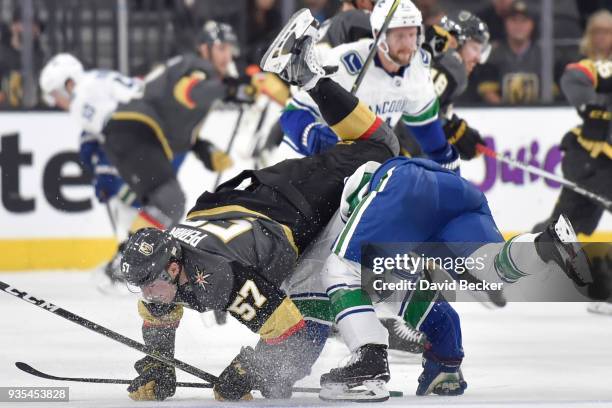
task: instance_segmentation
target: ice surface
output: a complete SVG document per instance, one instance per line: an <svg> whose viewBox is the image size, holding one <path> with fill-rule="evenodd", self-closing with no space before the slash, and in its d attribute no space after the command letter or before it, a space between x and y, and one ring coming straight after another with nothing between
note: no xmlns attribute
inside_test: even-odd
<svg viewBox="0 0 612 408"><path fill-rule="evenodd" d="M414 396L420 368L418 359L400 362L391 356L392 378L389 388L403 391L407 396L392 399L380 406L393 407L516 407L569 407L612 406L612 388L610 378L612 366L612 317L587 314L584 303L512 304L503 309L489 310L478 304L456 304L462 319L465 354L463 371L469 386L462 397ZM193 407L232 406L281 407L355 406L355 404L324 403L313 394L296 394L292 400L276 401L257 399L249 403L222 404L213 400L211 390L179 389L174 397L164 402L133 402L127 396L124 385L90 384L59 382L34 377L19 370L13 365L17 361L23 361L44 372L60 376L121 378L130 379L135 375L131 364L142 356L138 352L4 293L0 293L1 328L0 333L0 386L70 386L70 403L5 403L0 406L23 407L61 406L80 407ZM91 273L49 272L0 274L0 280L118 332L140 341L140 323L133 295L114 297L101 294L94 286ZM197 312L187 311L178 330L176 357L184 361L217 375L244 345L256 343L256 336L230 318L227 325L206 328ZM331 340L313 370L313 374L297 385L317 387L319 375L340 362L348 351L339 341ZM178 381L198 381L191 375L179 372Z"/></svg>

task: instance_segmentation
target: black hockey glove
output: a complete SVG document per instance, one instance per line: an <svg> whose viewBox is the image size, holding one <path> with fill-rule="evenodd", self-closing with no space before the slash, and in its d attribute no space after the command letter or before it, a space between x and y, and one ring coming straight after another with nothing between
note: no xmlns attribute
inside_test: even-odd
<svg viewBox="0 0 612 408"><path fill-rule="evenodd" d="M203 140L197 140L191 149L202 162L207 169L217 172L221 172L233 166L233 161L230 156L223 152L210 142Z"/></svg>
<svg viewBox="0 0 612 408"><path fill-rule="evenodd" d="M215 399L219 401L227 400L231 401L244 400L248 400L252 399L251 390L254 388L257 381L254 371L254 351L252 347L243 347L240 352L223 371L219 377L213 388Z"/></svg>
<svg viewBox="0 0 612 408"><path fill-rule="evenodd" d="M449 47L451 42L452 36L450 33L438 25L434 25L430 26L427 26L425 30L425 41L423 47L428 51L435 57L441 54L446 51Z"/></svg>
<svg viewBox="0 0 612 408"><path fill-rule="evenodd" d="M139 376L133 380L127 389L131 399L136 401L145 400L157 400L161 401L175 394L176 386L176 381L175 368L159 361L149 356L147 356L142 359L137 361L134 366Z"/></svg>
<svg viewBox="0 0 612 408"><path fill-rule="evenodd" d="M610 125L612 118L612 112L608 111L604 105L587 104L579 109L579 113L584 120L584 124L582 128L582 136L587 139L599 142L606 141L610 134Z"/></svg>
<svg viewBox="0 0 612 408"><path fill-rule="evenodd" d="M448 141L455 146L463 160L470 160L479 155L477 148L477 144L486 144L478 131L468 126L466 121L453 114L452 118L447 121L443 127L445 135Z"/></svg>
<svg viewBox="0 0 612 408"><path fill-rule="evenodd" d="M251 79L249 78L242 79L230 77L228 77L223 80L226 86L226 96L224 100L230 102L252 104L255 102L256 92L256 88L251 83Z"/></svg>

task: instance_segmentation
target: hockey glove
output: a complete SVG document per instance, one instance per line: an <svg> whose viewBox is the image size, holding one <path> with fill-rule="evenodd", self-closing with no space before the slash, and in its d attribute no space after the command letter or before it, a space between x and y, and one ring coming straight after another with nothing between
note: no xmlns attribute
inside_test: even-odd
<svg viewBox="0 0 612 408"><path fill-rule="evenodd" d="M606 141L610 134L610 125L612 118L612 112L608 111L605 106L592 104L587 104L580 108L579 112L584 121L584 124L582 128L582 136L588 140L600 142Z"/></svg>
<svg viewBox="0 0 612 408"><path fill-rule="evenodd" d="M434 57L439 55L446 51L449 47L453 39L452 35L447 31L441 27L437 25L434 25L426 27L425 32L425 42L423 45L424 48L431 53Z"/></svg>
<svg viewBox="0 0 612 408"><path fill-rule="evenodd" d="M258 93L263 93L283 107L290 97L290 93L288 85L273 73L265 72L254 74L252 83Z"/></svg>
<svg viewBox="0 0 612 408"><path fill-rule="evenodd" d="M297 152L307 156L324 152L338 143L338 137L330 127L321 123L317 122L317 118L310 112L304 109L288 109L283 112L281 116L280 122L286 137L287 144Z"/></svg>
<svg viewBox="0 0 612 408"><path fill-rule="evenodd" d="M232 77L228 77L223 80L226 86L226 95L224 101L229 102L252 104L255 102L256 92L256 88L250 83L250 79L247 81Z"/></svg>
<svg viewBox="0 0 612 408"><path fill-rule="evenodd" d="M125 182L120 177L110 174L100 174L94 176L94 183L95 193L97 198L100 203L104 203L106 202L117 194Z"/></svg>
<svg viewBox="0 0 612 408"><path fill-rule="evenodd" d="M116 195L125 182L118 176L117 170L110 164L95 135L91 135L84 132L81 137L80 151L79 152L80 160L86 170L91 173L96 196L99 202L104 203Z"/></svg>
<svg viewBox="0 0 612 408"><path fill-rule="evenodd" d="M225 153L209 142L204 140L197 140L195 144L193 145L192 150L203 163L206 168L212 171L221 172L233 166L233 162L230 156Z"/></svg>
<svg viewBox="0 0 612 408"><path fill-rule="evenodd" d="M468 126L466 121L454 114L445 124L443 128L445 135L448 141L455 146L463 160L470 160L476 157L480 154L477 150L477 146L485 143L478 131Z"/></svg>
<svg viewBox="0 0 612 408"><path fill-rule="evenodd" d="M249 400L253 398L250 392L253 388L256 382L256 378L253 372L253 359L254 351L252 347L243 347L240 352L224 370L223 370L213 388L215 399L219 401L230 400L228 401Z"/></svg>
<svg viewBox="0 0 612 408"><path fill-rule="evenodd" d="M145 400L157 400L161 401L174 395L176 390L176 379L175 368L161 362L148 355L142 359L137 361L134 366L139 376L133 380L127 389L131 399L136 401Z"/></svg>

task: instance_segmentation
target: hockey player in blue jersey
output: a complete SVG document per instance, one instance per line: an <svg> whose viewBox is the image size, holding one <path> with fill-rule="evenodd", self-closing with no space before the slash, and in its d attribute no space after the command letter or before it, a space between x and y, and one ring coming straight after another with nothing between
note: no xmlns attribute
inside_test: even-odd
<svg viewBox="0 0 612 408"><path fill-rule="evenodd" d="M387 363L387 331L379 322L370 298L362 282L362 267L372 267L364 261L363 245L369 243L401 243L403 251L417 251L427 257L434 246L423 249L422 243L444 243L442 252L435 253L454 259L468 257L486 245L493 246L493 255L488 270L496 280L511 284L526 276L551 268L559 268L579 286L585 286L590 278L583 269L577 269L581 251L570 223L563 217L540 234L522 234L505 243L490 212L485 196L467 180L429 160L401 158L389 159L381 165L371 162L362 166L346 183L341 210L347 221L333 245L332 253L327 259L322 276L336 324L349 349L354 353L354 359L345 367L333 369L321 377L322 399L340 400L353 398L348 389L363 384L373 394L382 399L387 393L383 384L390 379ZM425 333L429 342L423 354L423 371L418 381L417 395L435 394L448 395L461 395L467 386L460 369L463 353L459 316L435 290L416 289L405 297L395 312L412 327ZM451 276L462 279L450 269Z"/></svg>

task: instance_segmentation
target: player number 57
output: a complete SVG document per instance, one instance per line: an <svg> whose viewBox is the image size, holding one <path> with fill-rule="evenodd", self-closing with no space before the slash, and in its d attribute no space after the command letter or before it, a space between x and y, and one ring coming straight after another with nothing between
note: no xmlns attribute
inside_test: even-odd
<svg viewBox="0 0 612 408"><path fill-rule="evenodd" d="M247 280L239 291L236 297L228 309L231 312L241 317L242 320L249 321L253 319L256 315L256 311L254 306L244 301L248 298L249 294L252 296L254 305L257 308L261 308L267 300L267 298L261 294L255 283L251 280Z"/></svg>

